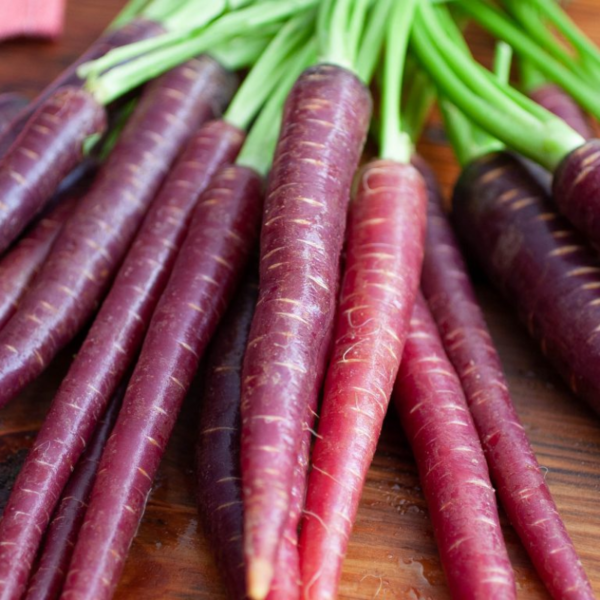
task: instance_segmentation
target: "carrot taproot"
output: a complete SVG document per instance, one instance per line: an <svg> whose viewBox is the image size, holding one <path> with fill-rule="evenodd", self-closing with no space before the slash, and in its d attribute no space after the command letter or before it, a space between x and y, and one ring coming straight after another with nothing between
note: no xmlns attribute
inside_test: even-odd
<svg viewBox="0 0 600 600"><path fill-rule="evenodd" d="M74 87L81 87L85 81L77 76L77 70L81 64L97 58L107 53L111 49L158 35L164 31L160 24L151 20L142 18L136 18L120 27L109 31L102 35L78 60L74 62L40 92L36 98L18 112L7 126L0 133L0 157L4 156L10 146L14 142L36 110L54 94L59 89L67 86Z"/></svg>
<svg viewBox="0 0 600 600"><path fill-rule="evenodd" d="M64 87L57 91L46 100L33 115L19 136L10 147L0 161L0 194L2 201L0 208L0 252L5 250L31 220L44 206L61 181L83 158L84 144L87 139L101 134L106 129L106 116L104 110L88 92L72 87Z"/></svg>
<svg viewBox="0 0 600 600"><path fill-rule="evenodd" d="M202 355L232 295L258 236L261 212L261 178L254 170L237 165L223 167L215 176L196 206L188 234L182 246L168 283L154 314L112 435L103 454L90 502L74 553L62 596L66 600L89 598L99 600L111 597L123 567L127 552L137 529L158 466L183 401ZM130 456L131 460L123 461L122 456Z"/></svg>
<svg viewBox="0 0 600 600"><path fill-rule="evenodd" d="M244 495L245 545L252 596L266 597L273 574L274 563L290 503L290 491L302 435L301 424L315 388L315 380L323 366L317 364L335 313L335 290L351 181L362 149L369 120L371 104L368 91L353 73L334 65L319 65L305 71L294 86L287 100L266 200L264 223L261 234L260 295L244 363L242 387L242 471Z"/></svg>
<svg viewBox="0 0 600 600"><path fill-rule="evenodd" d="M17 309L19 301L42 266L50 251L52 246L64 223L74 210L77 201L89 187L95 171L94 165L90 161L75 173L69 176L61 185L64 189L58 192L51 202L55 206L44 215L32 226L6 255L0 259L0 329L4 326Z"/></svg>
<svg viewBox="0 0 600 600"><path fill-rule="evenodd" d="M404 430L414 453L441 560L452 598L463 600L516 599L515 580L500 527L496 501L482 448L464 397L460 381L446 355L436 325L423 298L419 293L415 306L393 397Z"/></svg>
<svg viewBox="0 0 600 600"><path fill-rule="evenodd" d="M426 209L426 190L421 176L414 167L389 160L374 160L361 171L357 196L351 206L346 251L346 263L337 313L332 356L326 379L317 437L311 459L312 464L300 543L304 598L335 598L341 568L368 468L372 460L398 369L418 287L424 248Z"/></svg>
<svg viewBox="0 0 600 600"><path fill-rule="evenodd" d="M23 466L0 523L0 542L4 548L3 563L9 572L17 571L10 565L28 565L33 559L43 530L76 462L95 428L96 421L135 357L171 270L199 195L220 166L234 158L243 137L238 129L221 121L209 121L192 137L153 203L102 307L54 399L47 417ZM20 517L24 513L29 514L26 522Z"/></svg>
<svg viewBox="0 0 600 600"><path fill-rule="evenodd" d="M596 411L600 413L600 375L594 365L599 355L600 305L597 294L600 287L600 263L595 253L567 221L560 216L544 191L512 156L505 153L496 153L474 161L465 169L455 189L453 215L455 224L462 239L495 283L517 309L530 334L540 342L543 353L554 365L576 395L587 401Z"/></svg>
<svg viewBox="0 0 600 600"><path fill-rule="evenodd" d="M434 173L423 160L418 165L427 183L429 196L427 242L422 278L422 289L440 332L445 350L459 377L501 502L540 576L554 599L593 598L591 588L550 492L512 401L500 361L470 281L457 240L442 207L442 198Z"/></svg>
<svg viewBox="0 0 600 600"><path fill-rule="evenodd" d="M112 398L104 414L99 421L93 436L85 451L79 460L71 476L47 531L36 569L28 585L25 595L25 600L52 600L59 597L80 527L82 523L102 452L116 420L125 390L125 383L123 383Z"/></svg>
<svg viewBox="0 0 600 600"><path fill-rule="evenodd" d="M169 167L198 123L208 119L215 108L223 104L230 92L229 79L220 66L207 56L191 61L163 75L148 87L108 159L100 171L91 190L79 203L77 209L61 231L45 264L44 268L23 300L19 309L0 333L0 405L5 404L44 369L59 349L72 338L92 313L111 281Z"/></svg>

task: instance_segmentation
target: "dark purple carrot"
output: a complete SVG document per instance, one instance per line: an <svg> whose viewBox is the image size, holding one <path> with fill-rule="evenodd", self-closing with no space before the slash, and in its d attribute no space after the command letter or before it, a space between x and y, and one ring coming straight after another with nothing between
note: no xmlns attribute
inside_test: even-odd
<svg viewBox="0 0 600 600"><path fill-rule="evenodd" d="M21 471L0 525L0 543L8 547L2 556L7 569L31 562L38 546L40 536L78 458L95 428L96 421L128 369L140 347L150 319L166 283L198 197L218 168L235 157L244 135L235 128L220 121L211 121L203 126L191 139L153 203L105 301L54 400L46 420ZM27 512L29 517L25 523L18 515ZM23 493L22 489L35 490L35 494ZM7 545L12 539L19 542Z"/></svg>
<svg viewBox="0 0 600 600"><path fill-rule="evenodd" d="M241 370L251 322L258 293L258 281L250 279L246 282L226 315L215 336L204 372L204 384L201 402L199 434L196 449L196 471L198 504L203 524L216 558L230 597L234 600L246 599L245 565L242 540L243 524L240 465L239 460L241 419L240 414Z"/></svg>
<svg viewBox="0 0 600 600"><path fill-rule="evenodd" d="M320 364L334 317L340 256L351 182L361 152L369 121L371 104L368 90L353 73L337 66L321 65L306 70L293 87L286 103L281 132L271 173L261 237L260 294L244 364L242 390L242 469L245 517L245 546L251 595L263 599L268 592L279 545L290 505L290 492L300 449L304 417L322 381L317 381L325 366Z"/></svg>
<svg viewBox="0 0 600 600"><path fill-rule="evenodd" d="M53 600L59 597L75 544L79 530L84 518L90 493L95 479L98 466L104 447L116 420L125 390L125 382L111 400L104 414L99 421L93 436L77 464L64 491L61 501L49 525L36 570L28 586L24 600Z"/></svg>
<svg viewBox="0 0 600 600"><path fill-rule="evenodd" d="M220 66L207 56L191 61L163 75L148 87L90 191L80 202L77 209L59 235L41 273L22 302L20 308L0 334L0 405L6 403L42 371L62 346L70 340L90 316L110 283L168 169L183 145L197 126L211 115L215 106L223 105L231 88L226 74Z"/></svg>
<svg viewBox="0 0 600 600"><path fill-rule="evenodd" d="M111 598L121 573L127 553L140 521L153 480L182 403L206 346L240 279L258 235L261 212L261 177L251 169L235 165L220 169L198 202L189 231L172 271L170 279L153 316L116 425L103 455L84 523L81 529L62 596L66 600L89 598L99 600Z"/></svg>
<svg viewBox="0 0 600 600"><path fill-rule="evenodd" d="M82 87L84 81L77 76L77 70L80 65L103 55L112 49L130 43L158 35L164 31L160 24L144 18L137 18L117 29L111 30L105 33L75 62L68 67L54 80L31 102L14 116L9 126L0 132L0 157L3 157L6 152L23 129L36 110L54 94L59 89L67 86L76 87Z"/></svg>
<svg viewBox="0 0 600 600"><path fill-rule="evenodd" d="M571 128L579 133L586 140L592 139L594 136L590 123L577 103L564 91L557 85L548 83L540 86L529 93L529 96L536 102L566 122Z"/></svg>
<svg viewBox="0 0 600 600"><path fill-rule="evenodd" d="M243 527L242 490L239 458L241 426L240 409L242 363L258 292L258 281L250 277L217 330L204 373L204 388L200 413L200 426L196 454L196 466L200 514L231 599L246 599L245 564L242 539ZM289 600L300 597L297 533L304 497L306 470L311 433L307 431L303 463L298 465L293 505L279 551L277 572L268 599L273 600L278 598Z"/></svg>
<svg viewBox="0 0 600 600"><path fill-rule="evenodd" d="M73 212L77 202L90 186L95 170L92 163L82 164L80 169L60 185L64 188L51 203L55 205L47 214L42 216L6 255L0 259L0 329L4 326L17 309L19 301L42 266L48 255L54 242L64 223Z"/></svg>
<svg viewBox="0 0 600 600"><path fill-rule="evenodd" d="M312 464L300 544L304 599L328 599L336 597L342 565L368 469L373 457L400 362L419 281L424 248L426 208L426 189L420 174L413 166L390 160L371 161L361 172L357 195L351 206L346 247L345 270L337 312L333 351L326 379L317 437L311 459Z"/></svg>
<svg viewBox="0 0 600 600"><path fill-rule="evenodd" d="M433 172L423 160L418 165L427 183L429 196L427 242L422 278L422 288L441 335L445 349L459 377L486 456L489 468L501 502L541 577L553 597L557 599L593 598L591 588L565 528L512 402L500 361L473 289L455 236L442 207L442 197Z"/></svg>
<svg viewBox="0 0 600 600"><path fill-rule="evenodd" d="M15 117L28 103L27 98L16 93L7 92L0 94L0 141L4 132L11 123Z"/></svg>
<svg viewBox="0 0 600 600"><path fill-rule="evenodd" d="M89 92L72 87L65 87L57 91L42 104L0 161L0 252L4 251L32 219L44 206L60 183L83 159L85 141L103 133L106 127L106 113Z"/></svg>
<svg viewBox="0 0 600 600"><path fill-rule="evenodd" d="M459 600L511 600L516 598L515 581L500 527L495 495L490 480L484 455L458 377L446 355L436 326L423 298L419 295L415 306L393 397L405 432L414 453L438 548L452 598Z"/></svg>
<svg viewBox="0 0 600 600"><path fill-rule="evenodd" d="M574 392L588 402L596 411L600 413L600 372L596 367L600 351L600 264L597 256L566 220L559 216L546 194L515 159L504 153L497 153L472 162L464 171L456 187L454 197L454 218L459 234L491 278L518 310L531 335L541 343L542 351L555 366Z"/></svg>

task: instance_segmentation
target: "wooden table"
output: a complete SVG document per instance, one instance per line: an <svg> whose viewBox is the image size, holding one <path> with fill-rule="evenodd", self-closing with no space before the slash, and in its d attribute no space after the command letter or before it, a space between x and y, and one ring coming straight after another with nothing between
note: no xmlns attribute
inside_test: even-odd
<svg viewBox="0 0 600 600"><path fill-rule="evenodd" d="M477 287L507 374L517 409L531 440L560 511L594 587L600 597L600 419L570 393L554 373L499 296L484 283ZM394 414L390 414L367 482L344 569L340 598L370 600L374 599L446 600L448 596L413 458ZM225 598L222 584L199 525L193 497L194 481L192 466L196 404L190 397L159 472L139 533L133 544L116 598L123 599ZM0 91L15 90L32 94L84 50L123 5L123 0L70 0L65 37L58 43L16 41L0 45ZM13 481L41 423L54 392L78 344L74 343L59 357L45 375L30 386L22 396L0 411L0 505L4 505ZM502 516L503 529L516 574L520 598L529 600L549 598L506 517ZM435 122L429 127L421 150L432 161L447 192L455 179L458 167L444 142L442 129ZM596 40L600 43L600 7L596 0L574 0L569 11ZM476 32L473 37L478 54L489 55L490 41Z"/></svg>

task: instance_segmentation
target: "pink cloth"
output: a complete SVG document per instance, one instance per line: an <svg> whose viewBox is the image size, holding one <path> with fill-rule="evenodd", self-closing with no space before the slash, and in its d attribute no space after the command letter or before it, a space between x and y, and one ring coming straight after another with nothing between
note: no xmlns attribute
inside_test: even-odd
<svg viewBox="0 0 600 600"><path fill-rule="evenodd" d="M0 0L0 40L22 36L48 38L53 39L59 37L63 30L66 0Z"/></svg>

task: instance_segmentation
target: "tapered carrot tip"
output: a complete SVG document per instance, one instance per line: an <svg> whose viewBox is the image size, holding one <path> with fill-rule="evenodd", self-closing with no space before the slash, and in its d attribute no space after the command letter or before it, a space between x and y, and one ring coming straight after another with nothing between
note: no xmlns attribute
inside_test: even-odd
<svg viewBox="0 0 600 600"><path fill-rule="evenodd" d="M253 600L264 600L269 592L274 573L273 567L268 560L261 558L255 558L248 562L247 578L248 588L248 595Z"/></svg>

